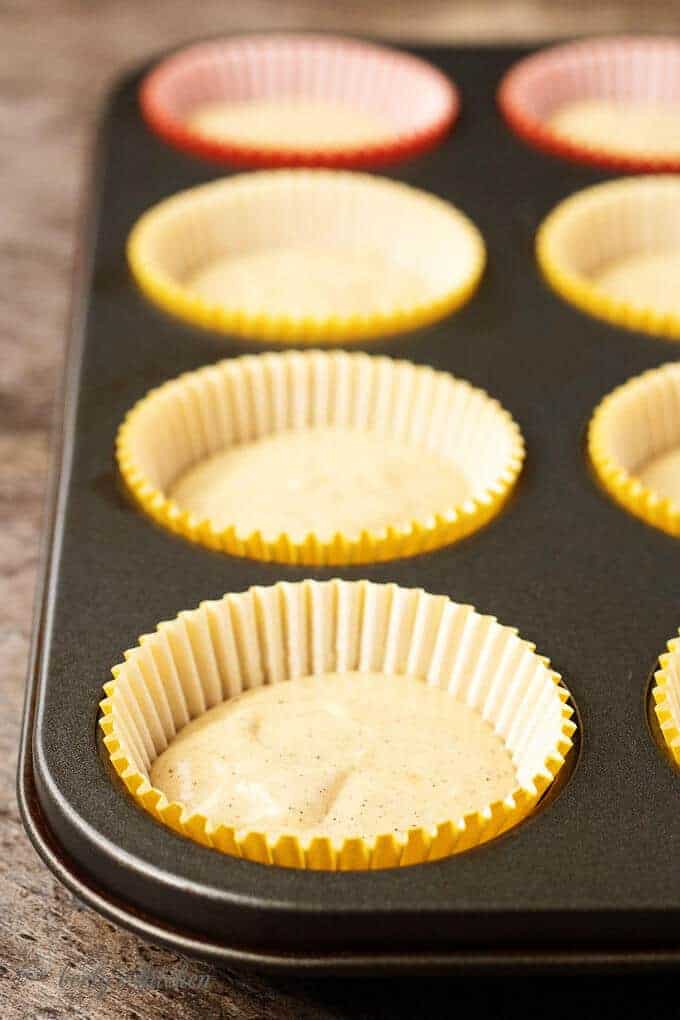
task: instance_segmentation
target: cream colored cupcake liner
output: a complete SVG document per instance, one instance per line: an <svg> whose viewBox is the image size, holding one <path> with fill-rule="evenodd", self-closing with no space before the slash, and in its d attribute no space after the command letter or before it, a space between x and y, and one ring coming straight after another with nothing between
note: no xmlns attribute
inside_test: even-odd
<svg viewBox="0 0 680 1020"><path fill-rule="evenodd" d="M652 697L661 735L668 752L677 765L680 765L680 638L676 637L667 642L667 651L659 657L659 667L654 676L654 684L652 688Z"/></svg>
<svg viewBox="0 0 680 1020"><path fill-rule="evenodd" d="M644 298L621 299L607 293L597 282L596 274L614 260L640 254L654 254L668 251L680 253L680 175L625 178L592 186L564 200L547 217L538 231L536 246L538 262L547 281L563 298L592 315L620 326L672 339L680 339L680 314L650 305Z"/></svg>
<svg viewBox="0 0 680 1020"><path fill-rule="evenodd" d="M485 246L479 231L465 215L444 200L404 184L371 175L325 170L274 170L234 176L184 191L151 208L135 225L128 240L128 259L134 278L147 296L168 313L199 327L277 343L350 341L410 330L443 317L470 299L481 277L485 261ZM305 279L293 278L280 295L263 299L256 276L242 300L209 299L196 291L195 274L228 257L231 262L245 258L261 257L280 251L331 254L350 264L352 259L374 257L385 281L391 272L409 275L408 298L403 298L401 284L386 298L381 287L372 289L365 312L359 299L349 312L339 293L330 296L323 309L305 310Z"/></svg>
<svg viewBox="0 0 680 1020"><path fill-rule="evenodd" d="M633 378L607 395L595 410L588 429L588 449L590 458L598 479L614 500L630 512L655 527L675 536L680 536L680 504L652 489L639 477L639 470L652 459L680 445L680 362L668 364Z"/></svg>
<svg viewBox="0 0 680 1020"><path fill-rule="evenodd" d="M148 393L127 415L117 436L117 459L122 478L141 509L163 527L201 545L235 555L270 561L315 565L364 563L411 556L454 542L479 529L500 511L518 478L524 458L523 436L510 415L483 391L444 372L398 360L359 353L310 351L263 354L230 359L179 377ZM175 481L195 465L230 447L280 432L325 426L374 431L437 455L457 468L470 484L471 498L419 520L403 521L381 530L363 529L359 535L338 533L327 539L313 530L300 540L284 532L274 538L201 519L178 505L168 492Z"/></svg>
<svg viewBox="0 0 680 1020"><path fill-rule="evenodd" d="M155 633L145 635L113 671L114 679L106 685L100 722L111 763L134 799L159 822L205 846L261 863L301 868L351 870L409 865L448 856L479 845L510 829L529 815L564 764L575 730L567 691L541 655L513 629L447 598L391 584L337 581L286 583L225 596L159 625ZM272 838L265 832L239 831L199 814L189 814L181 803L172 803L148 780L151 765L186 723L224 700L259 685L279 683L309 675L344 671L377 671L392 675L407 674L440 688L481 714L503 741L516 767L518 786L508 797L462 817L443 819L436 827L386 833L368 841L349 832L341 845L319 835L307 843L291 833Z"/></svg>

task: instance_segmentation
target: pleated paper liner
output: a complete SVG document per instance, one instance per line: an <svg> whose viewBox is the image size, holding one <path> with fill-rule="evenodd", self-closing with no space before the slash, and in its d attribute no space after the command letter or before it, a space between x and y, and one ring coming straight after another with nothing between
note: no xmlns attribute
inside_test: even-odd
<svg viewBox="0 0 680 1020"><path fill-rule="evenodd" d="M129 412L117 436L117 458L122 477L141 509L163 527L201 545L235 555L280 562L315 565L364 563L415 555L455 541L480 528L501 510L519 475L524 455L522 434L509 414L483 391L444 372L398 360L358 353L316 351L258 354L228 360L176 378L148 394ZM395 511L394 524L379 528L363 527L352 532L328 531L325 516L307 534L269 533L199 517L177 503L171 494L175 482L210 457L271 436L325 428L338 429L404 445L436 456L465 480L467 498L452 495L450 507L433 507L423 519L402 520ZM272 505L277 506L277 492L269 475L260 482ZM350 503L354 494L348 490L343 494Z"/></svg>
<svg viewBox="0 0 680 1020"><path fill-rule="evenodd" d="M652 695L656 715L661 735L668 753L674 762L680 767L680 638L676 637L667 642L667 651L659 657L659 668L655 674Z"/></svg>
<svg viewBox="0 0 680 1020"><path fill-rule="evenodd" d="M141 110L150 128L173 146L207 160L245 166L322 166L356 168L392 164L419 154L436 145L454 123L460 107L456 86L427 62L385 47L335 36L273 34L238 37L193 45L165 59L145 78L140 91Z"/></svg>
<svg viewBox="0 0 680 1020"><path fill-rule="evenodd" d="M677 285L680 272L680 175L659 175L636 178L625 178L592 186L564 200L546 218L538 231L536 246L538 261L544 275L555 291L568 301L592 315L620 326L672 339L680 339L680 291Z"/></svg>
<svg viewBox="0 0 680 1020"><path fill-rule="evenodd" d="M303 868L356 870L415 864L461 852L505 832L530 814L563 765L575 730L566 690L548 664L516 631L447 598L388 584L336 581L275 584L209 601L142 637L106 686L100 722L113 766L136 801L158 821L205 846L261 863ZM350 831L341 843L319 836L307 843L291 833L271 838L267 832L239 831L198 814L189 815L181 803L172 803L149 782L149 767L186 723L224 700L263 683L274 684L304 676L350 671L408 675L448 692L486 719L510 752L517 774L517 788L504 799L461 817L445 819L431 829L418 827L368 840Z"/></svg>
<svg viewBox="0 0 680 1020"><path fill-rule="evenodd" d="M319 170L277 170L238 175L190 189L154 206L136 224L128 240L128 257L133 276L149 298L170 314L202 328L280 343L349 341L402 332L442 318L467 301L476 288L484 268L485 248L480 234L468 218L449 203L404 184L364 174Z"/></svg>
<svg viewBox="0 0 680 1020"><path fill-rule="evenodd" d="M637 173L680 171L680 40L671 38L623 36L578 41L549 48L522 60L510 69L502 81L498 95L499 106L510 127L532 146L556 156L618 172Z"/></svg>
<svg viewBox="0 0 680 1020"><path fill-rule="evenodd" d="M612 497L627 510L649 524L675 536L680 536L680 362L668 364L633 378L607 395L597 408L591 420L588 433L589 455L599 480Z"/></svg>

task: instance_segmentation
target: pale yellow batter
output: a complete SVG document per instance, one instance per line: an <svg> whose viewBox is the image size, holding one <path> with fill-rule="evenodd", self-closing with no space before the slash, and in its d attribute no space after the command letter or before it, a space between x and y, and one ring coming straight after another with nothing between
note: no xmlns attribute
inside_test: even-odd
<svg viewBox="0 0 680 1020"><path fill-rule="evenodd" d="M630 103L604 99L588 99L565 104L550 116L548 123L555 132L576 143L583 144L617 154L664 156L680 155L680 105L657 103Z"/></svg>
<svg viewBox="0 0 680 1020"><path fill-rule="evenodd" d="M472 495L467 479L452 463L421 448L407 445L380 432L332 428L311 428L306 430L278 432L253 442L236 445L188 470L170 489L170 496L182 507L222 528L234 524L242 537L259 529L269 541L286 532L296 541L313 531L325 541L339 531L355 539L363 529L377 530L390 525L409 524L461 504Z"/></svg>
<svg viewBox="0 0 680 1020"><path fill-rule="evenodd" d="M234 307L251 314L266 313L270 315L292 316L367 315L415 305L427 295L427 285L418 274L376 251L366 250L281 247L269 250L236 255L226 255L207 264L187 280L187 287L207 302Z"/></svg>
<svg viewBox="0 0 680 1020"><path fill-rule="evenodd" d="M639 469L635 473L647 487L661 496L669 498L680 505L680 447L675 447L658 456L651 459Z"/></svg>
<svg viewBox="0 0 680 1020"><path fill-rule="evenodd" d="M199 106L188 119L189 127L212 139L265 148L312 149L346 148L386 142L396 134L394 126L379 116L344 104L319 100L284 98L276 100L256 100L231 103L215 102Z"/></svg>
<svg viewBox="0 0 680 1020"><path fill-rule="evenodd" d="M170 799L219 823L274 834L287 832L306 838L324 834L339 841L350 836L368 837L416 826L431 826L483 807L508 795L517 785L515 768L505 745L481 716L448 693L412 678L371 673L345 673L304 678L257 688L215 707L186 726L152 765L150 779Z"/></svg>
<svg viewBox="0 0 680 1020"><path fill-rule="evenodd" d="M655 253L642 253L615 260L593 278L599 289L616 299L650 307L658 312L680 314L680 250Z"/></svg>

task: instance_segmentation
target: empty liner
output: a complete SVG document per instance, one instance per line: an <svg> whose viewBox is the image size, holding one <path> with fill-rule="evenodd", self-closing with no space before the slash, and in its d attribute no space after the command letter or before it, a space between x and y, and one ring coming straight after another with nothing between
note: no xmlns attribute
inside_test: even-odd
<svg viewBox="0 0 680 1020"><path fill-rule="evenodd" d="M348 341L406 331L441 318L469 300L480 279L486 258L482 236L466 216L444 200L401 183L365 174L318 170L280 170L238 175L184 191L158 204L141 217L128 238L128 258L133 275L145 294L165 311L198 327L279 343Z"/></svg>
<svg viewBox="0 0 680 1020"><path fill-rule="evenodd" d="M139 506L162 527L209 548L256 559L315 565L361 563L414 555L451 543L477 530L500 511L517 480L525 454L520 428L496 400L464 381L425 366L362 353L309 351L265 354L230 359L181 376L148 393L127 415L117 437L117 458L122 477ZM208 483L202 480L199 503L188 499L186 487L174 489L194 471L261 448L275 441L274 459L259 463L255 476L248 474L230 500L235 513L250 499L265 505L265 524L253 527L250 514L232 520L221 486L225 475L221 467ZM410 461L401 469L398 456L386 481L396 503L364 517L363 493L381 499L380 477L394 443ZM297 443L319 434L320 429L331 444L327 454L311 468L309 478L298 465ZM415 460L414 476L432 459L433 506L416 486L415 503L397 504L409 487L409 465ZM343 469L339 452L342 442L354 443L358 464L371 446L374 454L358 476L350 455ZM321 503L311 512L307 505L323 485L330 492L330 510ZM307 531L291 531L302 513L311 514ZM277 526L270 516L282 504L290 515ZM415 520L406 513L414 506L421 509ZM439 480L450 472L451 488Z"/></svg>
<svg viewBox="0 0 680 1020"><path fill-rule="evenodd" d="M619 179L590 187L564 200L549 215L540 227L537 237L537 259L547 280L560 295L586 312L620 326L672 339L680 338L680 176L670 175Z"/></svg>
<svg viewBox="0 0 680 1020"><path fill-rule="evenodd" d="M355 168L390 164L415 156L434 146L453 125L459 110L458 90L440 71L418 58L381 46L339 37L311 35L254 35L202 43L184 49L164 60L145 77L140 92L141 109L149 127L166 141L185 152L216 162L250 166L325 166Z"/></svg>
<svg viewBox="0 0 680 1020"><path fill-rule="evenodd" d="M575 730L566 690L547 662L516 631L447 598L384 583L334 581L286 583L225 596L159 625L155 633L143 636L106 686L100 722L112 764L133 798L158 821L205 846L261 863L329 870L379 868L413 864L454 854L484 842L518 824L532 811L563 765ZM418 827L365 839L350 831L344 841L316 836L308 843L294 835L237 830L199 814L189 815L181 803L172 803L148 781L151 764L188 722L219 703L262 684L282 683L299 677L346 671L379 672L392 676L408 675L442 689L480 714L506 745L516 770L517 786L507 797L461 817L444 818L433 828Z"/></svg>
<svg viewBox="0 0 680 1020"><path fill-rule="evenodd" d="M620 172L663 172L680 170L680 41L671 38L626 36L578 41L549 48L519 61L506 75L499 90L499 105L509 125L531 145L554 155Z"/></svg>
<svg viewBox="0 0 680 1020"><path fill-rule="evenodd" d="M589 454L599 480L614 499L631 513L657 528L676 536L680 535L680 362L668 364L635 377L613 391L597 407L589 426L588 439Z"/></svg>

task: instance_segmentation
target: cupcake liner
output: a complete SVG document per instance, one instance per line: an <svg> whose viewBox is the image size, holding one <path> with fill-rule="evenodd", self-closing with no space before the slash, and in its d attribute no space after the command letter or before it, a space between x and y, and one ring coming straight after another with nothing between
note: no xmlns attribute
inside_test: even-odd
<svg viewBox="0 0 680 1020"><path fill-rule="evenodd" d="M680 639L676 637L667 642L667 651L659 657L659 670L655 672L652 693L655 712L659 725L662 738L670 755L676 764L680 765Z"/></svg>
<svg viewBox="0 0 680 1020"><path fill-rule="evenodd" d="M536 245L537 258L544 276L557 293L573 304L594 316L624 327L672 339L680 339L680 312L666 301L678 291L670 282L665 296L657 281L656 293L645 293L645 281L638 268L638 281L630 282L624 294L604 282L601 274L628 260L659 256L671 258L680 264L680 175L619 179L590 187L564 200L546 218L538 231Z"/></svg>
<svg viewBox="0 0 680 1020"><path fill-rule="evenodd" d="M112 765L138 803L158 821L205 846L261 863L323 870L382 868L418 863L458 853L484 842L520 823L534 808L563 765L575 730L567 692L547 663L515 630L450 599L388 584L334 580L276 584L202 603L200 607L159 625L155 633L143 636L105 687L100 724ZM440 688L479 712L506 744L517 771L517 788L503 800L459 818L444 819L435 827L388 833L369 840L348 834L342 844L320 836L306 842L291 833L272 838L265 832L239 831L198 814L189 815L180 803L172 803L149 782L149 766L186 723L225 699L264 683L278 683L308 675L343 671L377 671L393 675L408 674Z"/></svg>
<svg viewBox="0 0 680 1020"><path fill-rule="evenodd" d="M415 156L434 146L454 124L460 106L457 88L441 72L421 59L383 47L340 37L308 35L253 35L193 45L165 59L145 78L140 91L141 110L150 128L173 146L210 161L249 166L330 166L350 168L386 165ZM264 136L252 141L233 132L232 137L216 136L198 129L192 120L197 111L216 103L238 104L279 101L318 104L321 115L324 104L350 110L375 122L376 135L332 143L328 133L328 115L319 141L286 139Z"/></svg>
<svg viewBox="0 0 680 1020"><path fill-rule="evenodd" d="M414 555L456 541L481 527L501 510L519 475L525 453L521 432L509 414L485 392L447 374L406 362L359 353L310 351L263 354L230 359L182 376L152 391L129 412L117 435L117 458L122 477L139 506L161 526L194 542L220 551L262 560L313 565L363 563ZM221 526L181 508L169 494L172 485L190 468L225 449L283 431L333 427L376 433L432 453L455 466L469 483L471 494L464 502L433 512L424 519L355 534L336 533L325 537L316 529L297 539L284 531L274 539L257 530L239 531L235 525Z"/></svg>
<svg viewBox="0 0 680 1020"><path fill-rule="evenodd" d="M655 527L675 536L680 536L680 503L649 486L644 478L645 468L656 458L680 446L680 362L668 364L635 377L613 391L599 404L591 420L588 433L588 451L598 479L613 498L631 513Z"/></svg>
<svg viewBox="0 0 680 1020"><path fill-rule="evenodd" d="M151 208L135 225L128 240L128 258L133 275L146 295L166 311L202 328L277 342L329 342L358 339L406 331L443 317L470 298L481 277L485 260L484 242L471 221L454 207L440 199L406 185L378 177L338 171L279 170L239 175L187 190ZM207 278L213 273L232 273L229 284L216 284ZM337 283L344 273L353 274L345 289Z"/></svg>
<svg viewBox="0 0 680 1020"><path fill-rule="evenodd" d="M680 150L668 154L652 151L638 152L638 138L631 139L631 150L614 148L611 139L604 143L586 142L556 129L550 121L557 111L571 104L586 101L610 101L631 107L659 104L680 107L680 41L671 38L622 36L587 40L552 47L522 60L510 69L502 81L498 94L499 106L510 127L529 144L552 155L618 172L637 173L680 171Z"/></svg>

